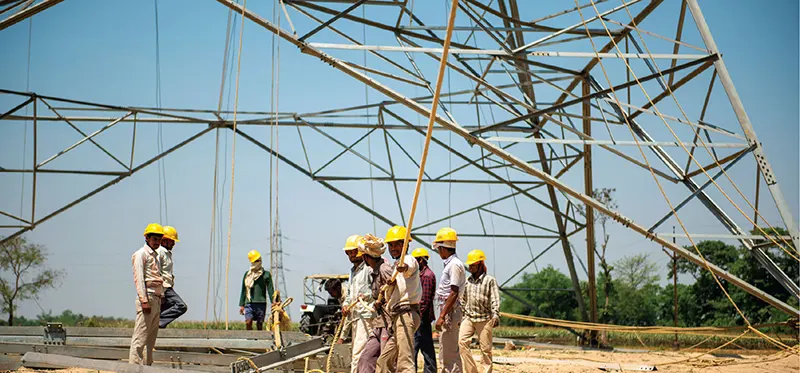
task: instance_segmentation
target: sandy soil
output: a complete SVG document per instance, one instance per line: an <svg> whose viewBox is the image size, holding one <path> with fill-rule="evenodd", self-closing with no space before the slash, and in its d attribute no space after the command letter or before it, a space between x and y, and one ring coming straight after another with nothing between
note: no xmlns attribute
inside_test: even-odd
<svg viewBox="0 0 800 373"><path fill-rule="evenodd" d="M596 373L604 371L618 371L622 368L626 371L643 366L655 366L657 371L685 373L693 372L726 373L800 373L800 356L780 354L756 354L752 351L744 351L738 353L727 351L722 355L713 356L701 353L681 352L666 352L632 353L562 350L539 350L531 349L510 351L494 350L494 372L503 373L526 373L531 372L554 373ZM62 370L48 370L49 373L94 373L99 371L71 368ZM21 368L16 372L25 373L36 373L33 369ZM476 360L480 359L475 354Z"/></svg>
<svg viewBox="0 0 800 373"><path fill-rule="evenodd" d="M574 372L578 373L587 372L598 373L603 367L613 372L621 367L628 369L646 365L656 367L658 371L673 372L754 373L766 372L783 373L800 373L800 355L747 355L748 351L744 351L739 354L726 352L723 356L715 356L699 353L677 352L621 353L590 351L553 350L523 350L511 351L495 350L495 361L494 372L544 372L559 373Z"/></svg>

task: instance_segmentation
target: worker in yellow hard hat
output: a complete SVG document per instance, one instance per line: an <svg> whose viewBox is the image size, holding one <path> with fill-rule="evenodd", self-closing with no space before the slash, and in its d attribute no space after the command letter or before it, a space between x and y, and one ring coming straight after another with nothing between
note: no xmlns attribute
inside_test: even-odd
<svg viewBox="0 0 800 373"><path fill-rule="evenodd" d="M391 322L390 310L385 307L387 303L385 298L382 302L379 298L382 288L390 282L394 269L382 256L387 249L383 239L366 233L363 241L359 242L359 250L363 253L364 261L371 269L371 282L372 300L371 306L377 314L372 323L372 329L359 361L357 369L358 373L373 373L380 370L377 363L382 351L389 341L391 334L390 326ZM389 371L394 371L394 362L390 361Z"/></svg>
<svg viewBox="0 0 800 373"><path fill-rule="evenodd" d="M432 325L435 316L433 308L434 304L434 297L436 289L436 277L434 273L428 265L429 257L428 251L424 248L418 248L412 251L411 256L418 262L420 275L419 274L422 293L420 304L421 323L414 335L414 351L415 372L417 367L417 356L421 350L424 362L424 373L437 373L437 363L432 334Z"/></svg>
<svg viewBox="0 0 800 373"><path fill-rule="evenodd" d="M145 244L132 255L133 278L137 294L136 305L136 319L130 347L129 358L130 364L139 364L152 365L153 357L152 355L158 332L161 300L163 296L163 281L159 265L158 255L156 250L160 247L162 238L164 234L163 227L155 223L148 224L144 231Z"/></svg>
<svg viewBox="0 0 800 373"><path fill-rule="evenodd" d="M164 226L163 229L164 234L161 241L161 246L157 250L164 287L164 295L161 306L160 313L160 328L164 328L187 311L187 306L180 296L174 291L174 279L172 251L176 243L179 242L178 234L175 228L171 226Z"/></svg>
<svg viewBox="0 0 800 373"><path fill-rule="evenodd" d="M267 311L267 304L274 294L274 284L270 272L263 267L261 254L256 250L251 250L247 256L250 263L250 269L244 274L239 303L240 309L240 314L245 315L246 327L247 330L253 330L252 324L255 320L257 330L262 330Z"/></svg>
<svg viewBox="0 0 800 373"><path fill-rule="evenodd" d="M389 339L382 350L377 363L379 372L416 373L414 358L414 334L420 323L420 308L419 304L422 296L419 274L419 266L416 260L409 254L401 257L408 233L407 228L400 226L394 226L388 230L384 240L388 248L390 255L395 261L394 267L397 271L395 282L387 293L388 300L387 307L390 317L389 329L392 331Z"/></svg>
<svg viewBox="0 0 800 373"><path fill-rule="evenodd" d="M351 349L351 373L358 373L358 365L372 329L371 324L376 314L364 305L372 302L372 289L371 268L365 264L362 253L359 249L359 244L365 240L361 235L352 235L347 238L343 249L352 265L347 286L347 291L342 311L343 315L347 320L341 335L346 337L349 333L352 342ZM344 338L340 338L336 343L344 343Z"/></svg>
<svg viewBox="0 0 800 373"><path fill-rule="evenodd" d="M466 264L469 268L471 275L467 280L461 301L464 312L464 317L461 323L459 336L460 352L464 373L490 372L492 365L492 340L493 328L499 325L500 317L500 309L499 288L495 278L487 274L487 268L485 264L486 256L484 252L476 249L468 253ZM479 368L473 358L469 348L474 335L478 336L481 353L481 362L483 366Z"/></svg>
<svg viewBox="0 0 800 373"><path fill-rule="evenodd" d="M459 355L458 332L462 317L462 310L458 299L466 281L465 269L463 264L456 254L457 233L454 229L447 227L440 229L436 235L433 246L438 252L443 261L444 267L436 293L437 300L439 307L439 316L435 324L436 330L440 332L439 340L442 365L442 373L461 372L462 366L461 359Z"/></svg>

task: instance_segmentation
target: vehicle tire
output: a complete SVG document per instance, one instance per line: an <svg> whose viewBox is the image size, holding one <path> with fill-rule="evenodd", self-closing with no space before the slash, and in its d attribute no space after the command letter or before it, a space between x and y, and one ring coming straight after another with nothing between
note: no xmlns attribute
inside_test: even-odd
<svg viewBox="0 0 800 373"><path fill-rule="evenodd" d="M304 333L313 336L317 334L317 327L314 323L310 314L304 314L301 318L299 325L299 330Z"/></svg>

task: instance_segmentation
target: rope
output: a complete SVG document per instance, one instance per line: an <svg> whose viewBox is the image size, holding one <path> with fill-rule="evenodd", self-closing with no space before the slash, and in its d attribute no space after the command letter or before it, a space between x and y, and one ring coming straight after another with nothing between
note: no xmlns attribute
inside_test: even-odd
<svg viewBox="0 0 800 373"><path fill-rule="evenodd" d="M440 61L438 75L432 102L431 110L426 132L425 141L418 174L417 178L408 222L406 226L407 230L400 258L401 261L405 257L411 237L411 233L425 168L430 143L432 136L441 90L443 79L445 72L451 39L456 15L457 6L459 0L452 0L442 55ZM385 294L391 293L392 287L387 284L380 291L378 302L385 298ZM398 272L396 267L391 278L390 284L395 283Z"/></svg>
<svg viewBox="0 0 800 373"><path fill-rule="evenodd" d="M703 262L704 267L709 271L717 284L732 305L748 326L752 328L750 321L749 321L721 283L717 276L710 268L707 261L700 251L696 244L689 234L687 229L681 218L680 218L652 168L635 134L627 116L623 117L639 151L648 167L652 177L657 185L664 199L695 250ZM619 105L619 100L603 63L590 32L587 27L587 36L595 52L597 59L605 77L609 84L610 89L616 103ZM622 60L650 102L652 101L647 93L642 86L635 73L624 59ZM620 54L621 52L618 45L611 35L602 19L601 20L612 42ZM586 26L586 22L582 11L578 9L583 25ZM663 117L653 104L655 111L662 120L666 123ZM773 339L760 333L766 339L777 345ZM596 12L599 14L593 0L590 0ZM579 3L575 0L576 6Z"/></svg>
<svg viewBox="0 0 800 373"><path fill-rule="evenodd" d="M752 330L763 338L781 348L789 348L785 344L781 343L753 328L750 322L722 284L716 274L710 268L707 261L688 232L682 220L673 206L663 187L656 176L638 139L635 134L627 116L622 119L624 119L640 153L648 167L648 169L664 199L692 245L706 268L711 274L714 280L747 325L749 330ZM603 63L599 55L591 34L587 28L587 35L591 43L600 66L608 83L615 102L619 105L619 100ZM654 111L674 135L672 129L661 114L644 88L633 70L623 58L623 61L644 94L653 107ZM604 21L600 18L601 22L617 52L621 53L619 46L614 39ZM583 16L583 12L578 9L582 24L586 27L586 21ZM600 14L594 1L590 0L592 6L597 14ZM575 4L578 5L577 0L575 0ZM689 151L683 146L684 150Z"/></svg>
<svg viewBox="0 0 800 373"><path fill-rule="evenodd" d="M233 139L231 163L231 182L229 198L229 220L227 236L227 251L226 262L225 285L225 329L229 330L229 309L228 305L229 295L229 280L230 264L231 242L231 233L233 214L233 204L235 173L235 162L236 140L238 106L239 92L239 84L241 61L241 57L243 42L243 37L244 23L240 28L237 62L236 84L234 104L233 123ZM243 20L246 7L246 0L244 0L242 8L242 18Z"/></svg>
<svg viewBox="0 0 800 373"><path fill-rule="evenodd" d="M157 163L158 167L159 185L159 217L162 224L167 225L168 221L167 183L165 162L164 158L160 158ZM156 79L156 104L158 109L161 109L162 104L160 64L160 39L158 9L158 0L154 0L154 4L156 45L155 61ZM163 134L163 123L159 122L157 132L157 148L159 153L164 153ZM162 203L162 189L163 191L163 202L164 216L161 215Z"/></svg>
<svg viewBox="0 0 800 373"><path fill-rule="evenodd" d="M259 367L249 358L244 356L240 356L242 357L237 358L236 362L242 361L246 361L254 371L258 372L259 371Z"/></svg>
<svg viewBox="0 0 800 373"><path fill-rule="evenodd" d="M758 328L765 328L779 326L786 326L789 322L761 324L750 326L710 327L682 327L660 326L630 326L574 321L546 318L501 312L502 317L546 325L576 329L585 329L597 331L607 331L623 333L662 334L706 335L717 336L725 336L724 333L733 331L750 330Z"/></svg>
<svg viewBox="0 0 800 373"><path fill-rule="evenodd" d="M696 159L692 153L682 144L681 146L695 163L737 210L766 237L770 239L773 243L777 245L789 255L796 260L800 261L798 257L789 252L765 231L752 219L727 195L706 170ZM702 146L714 161L714 163L726 177L740 195L755 212L757 217L761 217L767 225L769 229L776 230L758 211L730 177L725 169L721 166L716 157L712 155L711 151L702 136L698 136ZM655 60L645 42L626 3L623 0L623 4L642 43L649 57L655 64ZM667 91L686 120L689 121L688 117L671 88L667 85L665 85ZM681 141L657 109L649 96L645 94L656 112L679 143ZM659 78L663 81L664 79L661 70L656 68ZM792 247L790 243L781 236L780 239L788 246ZM798 248L794 250L799 253ZM604 25L605 28L605 22L601 20ZM643 91L645 89L640 85Z"/></svg>
<svg viewBox="0 0 800 373"><path fill-rule="evenodd" d="M32 35L32 23L33 17L29 18L28 40L27 57L26 80L26 92L30 92L30 76ZM28 121L26 120L23 127L23 137L22 160L22 164L21 169L25 169L25 165L27 152L27 136ZM23 210L25 191L25 174L21 172L21 185L20 208L20 217L23 217ZM25 106L25 116L28 117L28 105Z"/></svg>
<svg viewBox="0 0 800 373"><path fill-rule="evenodd" d="M279 160L270 152L269 209L270 257L270 271L274 273L273 280L277 288L277 282L279 279L277 272L276 248L278 244L278 230L279 224L278 220L279 198ZM274 33L272 36L272 48L271 52L272 66L271 72L272 76L271 83L271 111L273 111L273 122L270 128L270 148L274 149L277 154L279 151L279 132L278 123L279 107L280 53L280 41ZM277 10L277 5L273 2L273 19L276 23L279 29L281 18ZM273 200L273 188L274 190L274 203Z"/></svg>

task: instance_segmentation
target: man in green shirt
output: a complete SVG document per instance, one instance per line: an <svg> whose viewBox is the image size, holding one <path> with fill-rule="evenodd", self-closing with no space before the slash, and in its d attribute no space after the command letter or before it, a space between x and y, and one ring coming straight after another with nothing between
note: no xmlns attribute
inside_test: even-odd
<svg viewBox="0 0 800 373"><path fill-rule="evenodd" d="M253 250L248 253L248 258L251 264L250 269L244 274L239 303L240 309L240 314L245 315L246 325L246 330L252 330L253 321L255 321L257 330L263 330L263 324L267 311L267 304L274 293L273 283L270 272L263 268L261 255L257 250Z"/></svg>

